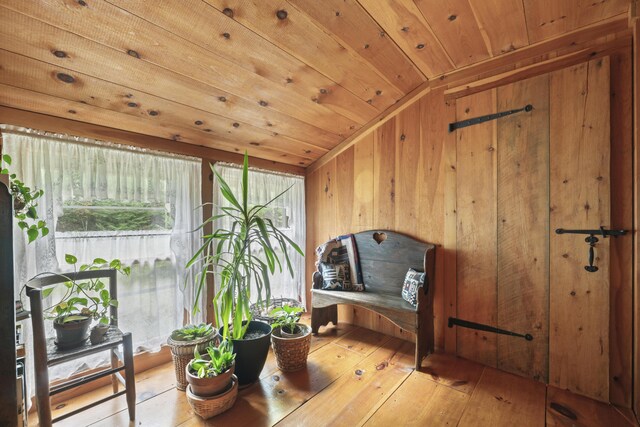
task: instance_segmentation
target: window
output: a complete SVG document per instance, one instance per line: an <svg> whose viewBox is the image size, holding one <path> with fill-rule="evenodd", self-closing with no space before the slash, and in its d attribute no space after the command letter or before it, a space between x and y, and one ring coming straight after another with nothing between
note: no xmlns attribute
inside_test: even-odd
<svg viewBox="0 0 640 427"><path fill-rule="evenodd" d="M75 255L80 264L90 262L95 258L120 259L123 264L131 266L131 276L118 276L119 323L122 329L132 332L134 348L158 349L173 329L182 325L186 308L190 312L194 299L183 286L186 273L184 267L201 242L201 232L195 230L202 224L201 197L201 160L170 155L83 139L3 126L3 152L13 157L12 170L28 185L44 190L44 195L39 201L38 216L49 224L50 234L29 245L18 227L14 228L14 252L17 278L16 291L29 279L39 273L70 271L64 259L67 253ZM97 366L105 360L88 358L83 365L62 365L51 377L65 377L77 371Z"/></svg>

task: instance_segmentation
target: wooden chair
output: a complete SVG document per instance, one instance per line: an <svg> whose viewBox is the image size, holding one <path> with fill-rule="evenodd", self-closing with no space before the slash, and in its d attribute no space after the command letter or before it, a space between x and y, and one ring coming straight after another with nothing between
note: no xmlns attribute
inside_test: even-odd
<svg viewBox="0 0 640 427"><path fill-rule="evenodd" d="M33 279L27 285L27 294L30 299L33 330L36 401L40 426L47 426L126 393L130 421L135 419L135 388L132 338L130 333L123 333L118 329L117 318L117 306L110 306L111 321L109 329L102 343L94 345L87 341L80 347L68 350L58 350L54 342L54 338L46 338L45 333L42 300L42 288L65 282L70 279L79 281L98 278L108 279L111 298L117 299L117 270L95 270L72 273L68 273L63 276L54 274ZM110 375L112 378L113 394L56 418L52 420L50 397L57 394ZM48 367L107 350L111 353L111 368L96 373L67 381L50 387ZM126 389L119 391L119 381L124 385ZM119 373L125 370L125 378ZM122 354L118 348L122 344ZM119 366L121 360L123 365Z"/></svg>

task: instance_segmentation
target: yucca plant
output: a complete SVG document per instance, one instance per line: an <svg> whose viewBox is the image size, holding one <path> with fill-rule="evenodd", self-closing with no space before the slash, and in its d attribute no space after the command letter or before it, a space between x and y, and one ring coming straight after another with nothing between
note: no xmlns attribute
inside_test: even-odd
<svg viewBox="0 0 640 427"><path fill-rule="evenodd" d="M227 228L222 227L217 229L212 233L204 236L204 243L188 263L187 269L202 260L202 270L197 274L195 311L200 296L206 284L206 275L217 273L219 278L219 289L213 300L214 314L218 326L222 331L224 340L230 335L235 341L243 338L252 317L250 307L252 285L256 288L258 304L270 301L270 275L278 269L283 271L283 265L276 251L280 250L284 258L284 263L291 276L293 272L288 252L289 246L304 257L303 252L296 243L276 228L270 219L264 218L263 211L289 189L281 193L265 204L252 204L248 197L248 154L245 152L242 174L242 194L238 198L212 165L211 168L218 180L222 197L229 202L230 206L220 207L221 213L206 220L203 224L212 223L221 218L229 217L231 225ZM256 248L264 253L264 260L256 255Z"/></svg>

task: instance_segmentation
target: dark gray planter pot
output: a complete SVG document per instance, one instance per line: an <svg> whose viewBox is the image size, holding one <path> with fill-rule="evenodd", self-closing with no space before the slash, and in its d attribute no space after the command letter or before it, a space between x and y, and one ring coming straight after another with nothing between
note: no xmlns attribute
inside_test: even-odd
<svg viewBox="0 0 640 427"><path fill-rule="evenodd" d="M271 339L271 333L272 329L270 325L266 323L258 321L251 321L247 330L247 334L254 332L263 332L265 335L252 339L232 340L234 351L236 354L235 362L236 362L235 374L241 387L249 385L257 381L264 366L269 350Z"/></svg>
<svg viewBox="0 0 640 427"><path fill-rule="evenodd" d="M87 333L92 320L89 316L87 319L79 321L74 321L67 323L59 323L56 321L53 322L54 329L56 333L56 339L55 343L60 350L66 350L75 348L80 346L87 340Z"/></svg>

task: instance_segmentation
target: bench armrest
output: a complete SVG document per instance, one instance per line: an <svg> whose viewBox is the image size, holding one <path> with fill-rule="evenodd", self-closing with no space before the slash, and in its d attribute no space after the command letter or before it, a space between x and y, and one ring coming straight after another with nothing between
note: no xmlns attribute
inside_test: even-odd
<svg viewBox="0 0 640 427"><path fill-rule="evenodd" d="M317 271L313 273L312 278L312 288L315 289L322 289L322 284L323 282L322 275Z"/></svg>

